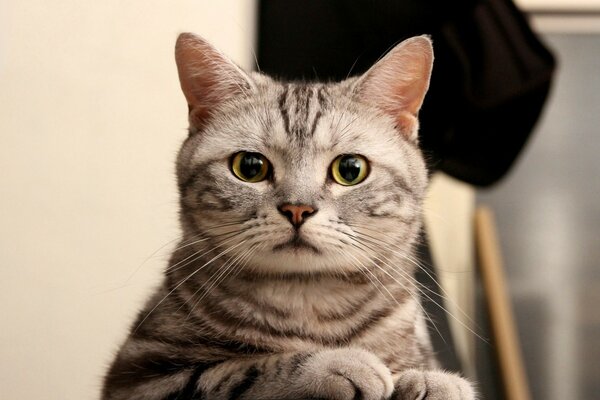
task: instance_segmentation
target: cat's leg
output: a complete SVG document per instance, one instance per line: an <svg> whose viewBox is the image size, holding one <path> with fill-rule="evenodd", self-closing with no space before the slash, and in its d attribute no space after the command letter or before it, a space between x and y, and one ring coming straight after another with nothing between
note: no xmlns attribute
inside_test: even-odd
<svg viewBox="0 0 600 400"><path fill-rule="evenodd" d="M475 392L471 383L455 374L442 371L432 370L428 370L408 369L400 373L396 379L394 393L391 400L472 400L476 399Z"/></svg>
<svg viewBox="0 0 600 400"><path fill-rule="evenodd" d="M199 387L207 399L224 400L234 399L273 400L325 399L332 400L351 400L360 398L366 400L380 400L389 399L393 391L393 383L390 371L375 355L364 350L348 348L325 350L309 353L286 354L256 359L232 360L221 364L209 370L200 378Z"/></svg>
<svg viewBox="0 0 600 400"><path fill-rule="evenodd" d="M310 352L263 355L232 359L217 363L193 363L155 354L137 355L133 358L119 357L107 378L102 400L158 400L177 399L240 400L299 400L309 399L332 400L380 400L389 399L394 387L391 372L375 355L361 349L344 348Z"/></svg>

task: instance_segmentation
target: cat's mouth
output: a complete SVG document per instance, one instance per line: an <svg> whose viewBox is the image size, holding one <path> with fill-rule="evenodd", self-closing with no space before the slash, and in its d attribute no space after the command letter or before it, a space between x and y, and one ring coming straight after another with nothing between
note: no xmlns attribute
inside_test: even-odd
<svg viewBox="0 0 600 400"><path fill-rule="evenodd" d="M296 233L293 238L288 241L279 244L273 247L273 251L277 251L290 250L297 252L305 250L318 254L322 253L318 248L310 243L304 239L298 234Z"/></svg>

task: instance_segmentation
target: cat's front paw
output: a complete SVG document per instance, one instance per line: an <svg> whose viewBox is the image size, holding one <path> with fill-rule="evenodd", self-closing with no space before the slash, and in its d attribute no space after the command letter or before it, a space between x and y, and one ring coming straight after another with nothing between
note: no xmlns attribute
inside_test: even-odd
<svg viewBox="0 0 600 400"><path fill-rule="evenodd" d="M374 400L388 399L392 394L394 387L391 372L374 354L358 349L336 349L318 352L311 356L304 364L297 384L303 398L314 398L332 400L351 400L355 399Z"/></svg>
<svg viewBox="0 0 600 400"><path fill-rule="evenodd" d="M441 371L426 371L411 369L402 372L396 382L393 400L475 400L476 398L474 390L471 384L466 380L454 374Z"/></svg>

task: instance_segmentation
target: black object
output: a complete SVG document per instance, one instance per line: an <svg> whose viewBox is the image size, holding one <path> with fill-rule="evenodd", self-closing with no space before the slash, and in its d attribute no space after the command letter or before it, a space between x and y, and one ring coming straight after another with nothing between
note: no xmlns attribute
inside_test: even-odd
<svg viewBox="0 0 600 400"><path fill-rule="evenodd" d="M548 93L555 65L553 57L532 32L523 16L510 0L352 0L260 0L259 7L258 63L264 72L287 79L341 80L352 74L362 73L395 44L408 37L421 34L430 34L433 38L436 58L430 90L421 112L421 143L431 167L443 170L457 178L476 185L491 185L504 175L520 152L540 114Z"/></svg>

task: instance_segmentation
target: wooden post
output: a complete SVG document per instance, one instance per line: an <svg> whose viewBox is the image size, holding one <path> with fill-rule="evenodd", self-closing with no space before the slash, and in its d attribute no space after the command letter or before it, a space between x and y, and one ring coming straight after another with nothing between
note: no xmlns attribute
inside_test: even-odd
<svg viewBox="0 0 600 400"><path fill-rule="evenodd" d="M491 326L505 394L507 400L530 400L530 393L510 301L508 293L496 230L494 217L492 211L486 207L478 207L475 214L475 229L478 263L482 278L490 319Z"/></svg>

